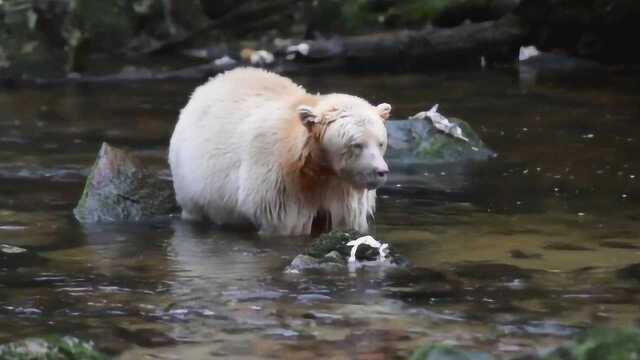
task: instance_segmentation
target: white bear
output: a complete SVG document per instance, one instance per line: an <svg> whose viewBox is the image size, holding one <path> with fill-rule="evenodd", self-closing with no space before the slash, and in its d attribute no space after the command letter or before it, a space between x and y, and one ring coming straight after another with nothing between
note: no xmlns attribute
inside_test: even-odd
<svg viewBox="0 0 640 360"><path fill-rule="evenodd" d="M311 232L314 217L320 213L327 214L331 229L353 229L363 232L368 229L368 217L372 216L375 208L376 189L385 182L389 168L383 157L387 146L387 134L384 122L389 116L391 108L386 102L375 107L358 97L343 94L311 95L289 79L261 69L239 68L214 77L196 89L181 113L170 142L169 159L177 199L184 219L197 220L208 219L220 225L240 225L253 224L262 234L305 235Z"/></svg>

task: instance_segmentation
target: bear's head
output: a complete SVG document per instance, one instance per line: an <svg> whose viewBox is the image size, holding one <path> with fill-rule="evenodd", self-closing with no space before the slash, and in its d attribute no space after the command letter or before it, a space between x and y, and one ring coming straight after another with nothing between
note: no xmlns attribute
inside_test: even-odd
<svg viewBox="0 0 640 360"><path fill-rule="evenodd" d="M376 189L385 183L389 168L383 157L387 147L387 134L384 122L388 119L391 109L389 104L383 103L377 106L373 106L363 99L354 96L339 94L323 95L314 106L302 105L297 108L299 119L308 130L313 140L320 149L328 165L339 177L353 186L360 189Z"/></svg>

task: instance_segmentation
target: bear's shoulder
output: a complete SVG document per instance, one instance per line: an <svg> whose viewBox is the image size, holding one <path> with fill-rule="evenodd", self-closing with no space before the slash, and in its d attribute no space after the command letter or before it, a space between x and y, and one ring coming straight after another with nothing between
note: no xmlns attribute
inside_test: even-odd
<svg viewBox="0 0 640 360"><path fill-rule="evenodd" d="M261 92L274 92L283 95L294 95L298 96L306 93L305 89L288 78L284 77L272 72L259 68L244 67L231 70L218 75L210 79L206 85L221 86L239 88L250 91Z"/></svg>

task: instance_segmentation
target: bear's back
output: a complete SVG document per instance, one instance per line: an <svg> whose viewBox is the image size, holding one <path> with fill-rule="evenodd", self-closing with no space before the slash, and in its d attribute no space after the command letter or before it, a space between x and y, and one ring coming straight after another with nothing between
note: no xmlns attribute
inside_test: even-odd
<svg viewBox="0 0 640 360"><path fill-rule="evenodd" d="M238 68L219 75L213 78L202 87L213 87L233 95L237 99L240 97L254 101L258 100L271 101L289 98L295 98L306 94L305 89L295 83L289 79L265 70L256 68Z"/></svg>
<svg viewBox="0 0 640 360"><path fill-rule="evenodd" d="M247 180L242 175L243 169L249 169L252 174L258 173L262 165L279 163L277 148L281 143L280 131L286 129L297 131L305 129L297 122L292 122L296 99L307 96L306 91L287 78L255 68L240 68L218 75L196 89L188 103L182 110L170 142L169 159L177 198L187 218L198 218L202 212L215 222L222 223L235 222L244 216L238 215L240 189Z"/></svg>

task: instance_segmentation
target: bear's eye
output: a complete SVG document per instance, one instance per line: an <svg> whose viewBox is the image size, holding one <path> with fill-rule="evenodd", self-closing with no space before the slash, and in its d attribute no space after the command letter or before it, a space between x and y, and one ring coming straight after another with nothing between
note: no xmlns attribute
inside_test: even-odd
<svg viewBox="0 0 640 360"><path fill-rule="evenodd" d="M384 148L384 144L385 143L381 142L377 145L381 148Z"/></svg>
<svg viewBox="0 0 640 360"><path fill-rule="evenodd" d="M352 146L351 147L355 150L359 150L357 151L363 150L364 146L364 144L360 143L354 143L350 145Z"/></svg>

